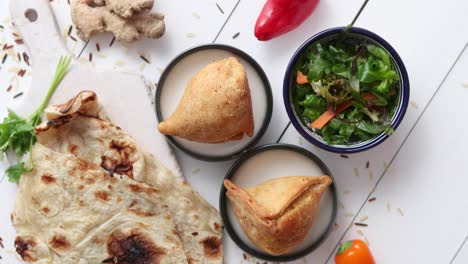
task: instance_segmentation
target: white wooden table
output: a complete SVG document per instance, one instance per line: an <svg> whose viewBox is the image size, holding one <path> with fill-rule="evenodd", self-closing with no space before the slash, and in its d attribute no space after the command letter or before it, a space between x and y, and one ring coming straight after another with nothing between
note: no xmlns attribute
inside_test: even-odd
<svg viewBox="0 0 468 264"><path fill-rule="evenodd" d="M368 240L378 264L445 263L468 264L468 153L467 126L468 82L468 1L464 0L397 0L391 1L371 0L356 25L374 31L393 45L405 62L411 81L411 102L404 121L389 140L372 150L352 155L347 158L320 150L303 140L292 126L288 127L288 120L282 101L282 80L286 65L295 49L310 36L324 29L347 24L360 6L362 0L323 0L313 15L298 29L284 36L268 42L258 42L253 35L254 22L265 1L231 0L213 0L183 1L159 0L154 8L166 14L167 32L161 40L145 40L128 47L117 43L110 47L111 35L98 36L87 44L67 38L67 45L80 59L87 60L93 52L93 62L98 69L113 69L143 73L147 79L157 82L161 72L171 59L180 52L194 45L214 42L228 44L244 50L259 62L269 77L274 94L274 111L269 130L259 144L281 142L300 145L317 154L331 169L335 176L340 198L340 206L336 227L328 239L314 253L295 263L332 263L337 246L343 240L358 238ZM31 70L23 61L19 62L14 54L28 50L22 45L16 44L13 40L6 0L0 0L0 7L0 51L0 119L4 118L7 104L14 104L22 98L12 98L29 87ZM219 190L224 174L232 162L209 163L198 161L178 151L176 151L185 175L193 186L210 202L217 207ZM13 251L14 230L0 225L0 237L4 238L5 249L0 249L1 263L20 263ZM67 0L52 0L52 5L62 31L66 32L71 22ZM226 235L225 263L258 263L255 259L244 260L242 253ZM11 207L14 190L5 178L0 184L1 206ZM27 69L24 78L15 77L19 69ZM10 215L0 215L0 224L8 221ZM15 45L11 50L2 50L4 43ZM356 227L353 222L366 222L368 227ZM4 161L0 166L0 177L7 166ZM151 60L150 65L141 60L139 54ZM11 53L2 65L1 61L5 52Z"/></svg>

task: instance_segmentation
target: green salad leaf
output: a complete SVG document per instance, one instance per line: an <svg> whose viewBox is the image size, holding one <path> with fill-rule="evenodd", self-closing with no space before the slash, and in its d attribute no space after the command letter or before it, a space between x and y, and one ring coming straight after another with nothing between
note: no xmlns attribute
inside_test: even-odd
<svg viewBox="0 0 468 264"><path fill-rule="evenodd" d="M68 70L71 63L71 56L67 57L61 57L57 66L54 78L52 83L43 102L41 104L28 118L23 118L10 110L7 116L0 125L0 159L3 159L6 152L13 151L18 158L31 151L33 145L37 140L35 132L35 126L39 124L40 118L52 95L62 80ZM33 167L31 154L28 163L22 162L11 166L6 170L6 174L10 182L18 183L22 174L26 172L31 171Z"/></svg>
<svg viewBox="0 0 468 264"><path fill-rule="evenodd" d="M296 111L305 125L310 125L329 145L344 145L368 140L384 132L389 135L393 132L393 128L387 124L394 114L398 99L397 93L398 91L399 77L389 53L381 47L362 39L351 38L347 39L334 39L322 42L310 47L298 60L295 69L307 74L308 84L296 84L293 94L293 104ZM313 123L328 110L332 108L336 112L331 120L325 118Z"/></svg>

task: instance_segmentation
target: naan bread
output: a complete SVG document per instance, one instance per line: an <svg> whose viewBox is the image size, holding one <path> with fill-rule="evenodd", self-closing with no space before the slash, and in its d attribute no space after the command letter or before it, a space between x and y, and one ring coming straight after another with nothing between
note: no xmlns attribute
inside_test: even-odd
<svg viewBox="0 0 468 264"><path fill-rule="evenodd" d="M329 176L309 177L292 176L273 179L251 188L247 188L243 189L233 183L229 180L225 180L224 184L227 190L227 196L231 202L235 214L243 230L252 242L259 248L272 255L282 255L289 252L302 242L310 230L319 212L320 201L323 194L332 182Z"/></svg>
<svg viewBox="0 0 468 264"><path fill-rule="evenodd" d="M245 132L249 137L253 137L254 126L251 97L247 76L243 67L236 58L230 57L225 59L214 62L208 65L201 70L189 81L182 99L174 112L169 118L158 125L159 131L164 134L176 136L189 140L205 143L220 143L228 141L241 139Z"/></svg>
<svg viewBox="0 0 468 264"><path fill-rule="evenodd" d="M111 174L118 175L125 175L135 180L147 183L159 189L166 204L176 224L177 231L183 243L184 251L190 263L223 263L222 236L222 221L218 211L207 202L185 182L167 169L153 156L141 150L136 144L133 138L126 134L118 127L102 119L76 113L69 113L46 122L37 129L38 141L46 146L62 153L68 153L100 165ZM54 122L58 119L66 119L68 122Z"/></svg>
<svg viewBox="0 0 468 264"><path fill-rule="evenodd" d="M159 263L188 263L173 220L161 198L161 191L149 185L131 180L126 177L111 177L108 172L93 163L78 158L73 155L58 153L37 143L32 149L32 156L35 167L32 172L24 174L21 178L13 212L11 216L12 223L18 233L15 243L16 250L23 260L32 263L82 264L87 263L124 263L128 264Z"/></svg>

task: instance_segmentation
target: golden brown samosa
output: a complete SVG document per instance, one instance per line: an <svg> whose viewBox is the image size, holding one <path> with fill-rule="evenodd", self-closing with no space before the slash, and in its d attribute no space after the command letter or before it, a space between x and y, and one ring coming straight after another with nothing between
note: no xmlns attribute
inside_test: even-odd
<svg viewBox="0 0 468 264"><path fill-rule="evenodd" d="M290 176L270 180L254 187L243 189L233 183L229 180L225 180L224 184L227 190L227 195L232 204L234 212L243 230L250 240L259 248L272 255L282 255L288 253L303 241L310 230L319 212L320 201L323 194L332 182L331 178L327 176L310 177L300 176Z"/></svg>
<svg viewBox="0 0 468 264"><path fill-rule="evenodd" d="M249 137L253 137L254 126L251 97L247 76L243 67L237 59L233 57L229 57L209 64L201 70L189 81L182 99L174 112L169 118L158 125L159 131L164 134L180 137L191 141L195 141L205 143L220 143L232 140L241 139L245 132Z"/></svg>

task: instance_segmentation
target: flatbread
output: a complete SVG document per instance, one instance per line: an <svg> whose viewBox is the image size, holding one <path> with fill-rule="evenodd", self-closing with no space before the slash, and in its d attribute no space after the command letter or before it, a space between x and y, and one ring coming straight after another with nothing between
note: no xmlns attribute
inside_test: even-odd
<svg viewBox="0 0 468 264"><path fill-rule="evenodd" d="M184 250L189 263L223 263L222 234L222 221L218 211L207 202L183 180L177 177L160 163L156 158L140 149L136 144L133 138L123 132L120 128L105 120L95 117L86 115L87 113L79 109L75 112L69 112L65 115L47 121L37 128L38 141L50 148L63 153L68 153L100 165L112 175L125 175L135 180L147 183L155 187L161 191L163 200L167 205L176 225L177 231L182 241ZM65 122L54 122L59 119L68 120Z"/></svg>
<svg viewBox="0 0 468 264"><path fill-rule="evenodd" d="M159 131L164 134L176 136L189 140L205 143L220 143L232 140L241 140L245 133L252 138L254 130L254 124L250 91L246 73L240 62L235 57L230 57L209 64L199 71L189 82L182 98L175 111L168 119L161 122L158 126Z"/></svg>
<svg viewBox="0 0 468 264"><path fill-rule="evenodd" d="M227 196L231 202L235 214L241 227L250 240L259 248L272 255L282 255L288 253L303 241L315 221L316 217L319 213L320 201L323 194L332 182L331 178L327 176L310 177L296 176L291 176L273 179L259 185L249 188L241 188L233 183L229 180L225 180L224 184L227 190Z"/></svg>
<svg viewBox="0 0 468 264"><path fill-rule="evenodd" d="M18 234L15 243L16 250L24 261L32 263L121 263L132 264L155 263L188 263L171 216L161 201L161 191L149 185L131 180L127 177L114 177L94 163L80 159L72 155L57 152L36 143L32 151L32 156L35 167L32 172L24 174L21 178L13 212L11 216L12 223Z"/></svg>

